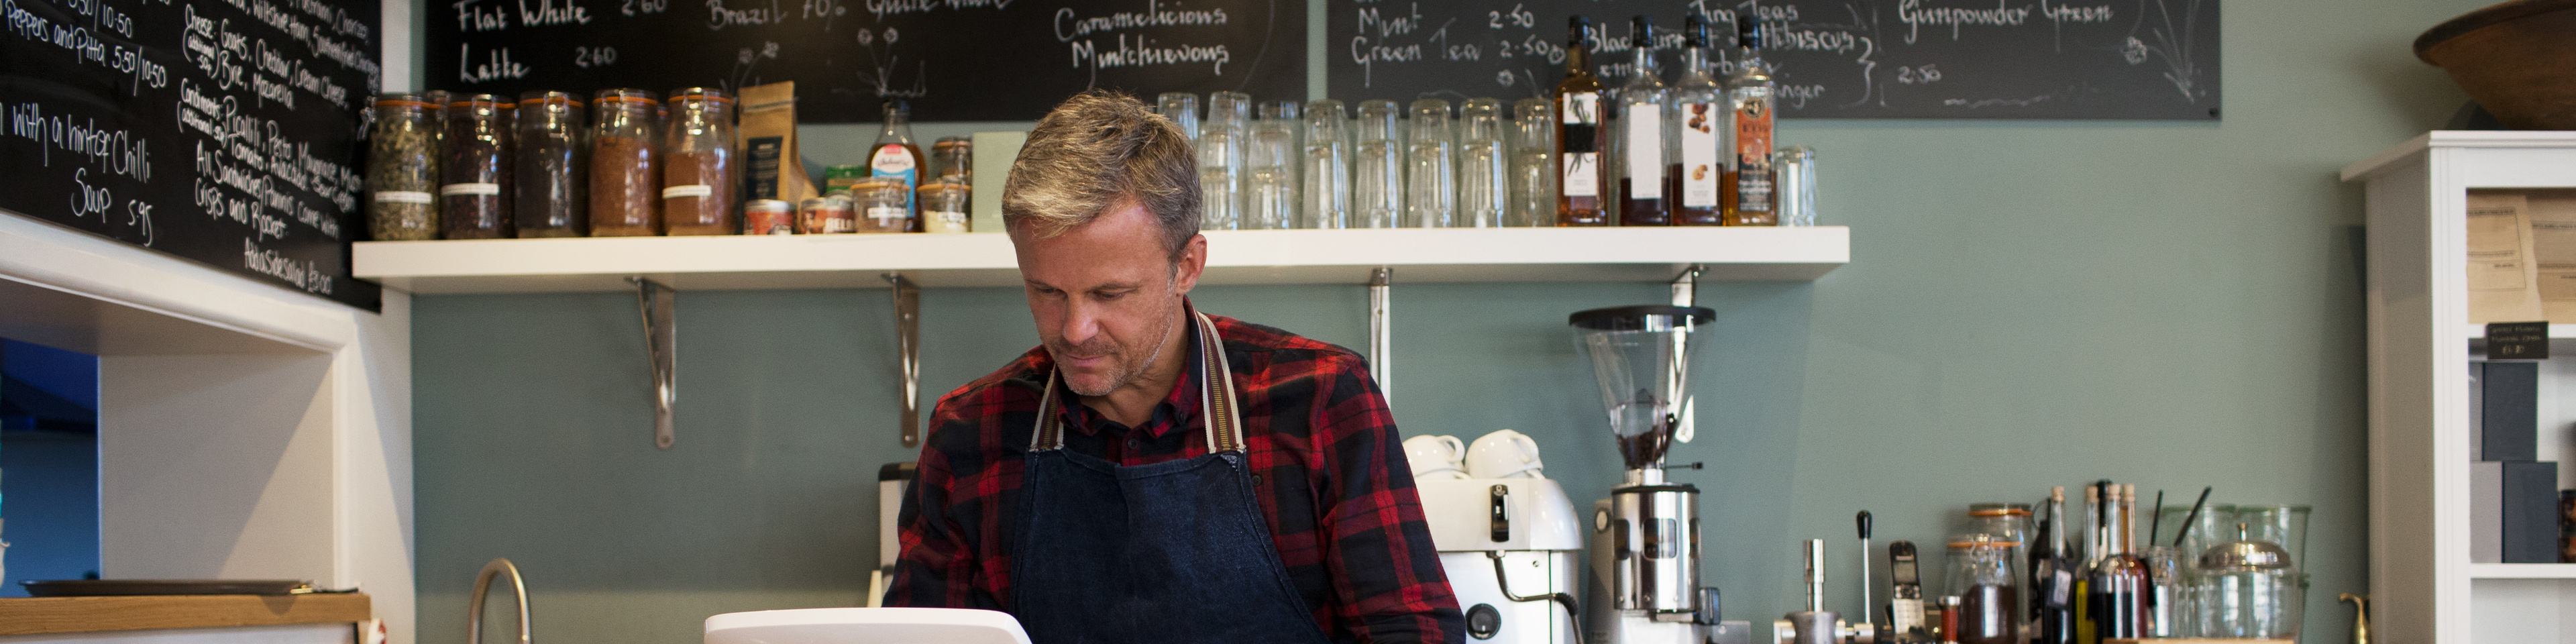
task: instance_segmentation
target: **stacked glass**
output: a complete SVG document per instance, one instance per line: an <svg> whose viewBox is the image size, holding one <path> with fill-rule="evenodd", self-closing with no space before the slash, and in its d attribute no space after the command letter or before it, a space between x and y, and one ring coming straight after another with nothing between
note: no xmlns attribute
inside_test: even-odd
<svg viewBox="0 0 2576 644"><path fill-rule="evenodd" d="M1460 109L1460 118L1463 123L1456 156L1457 210L1454 225L1461 227L1499 227L1505 219L1511 201L1509 159L1507 148L1508 130L1502 102L1492 98L1469 99Z"/></svg>
<svg viewBox="0 0 2576 644"><path fill-rule="evenodd" d="M1335 229L1350 227L1352 222L1350 129L1342 102L1328 99L1314 101L1306 105L1302 177L1304 206L1298 228Z"/></svg>
<svg viewBox="0 0 2576 644"><path fill-rule="evenodd" d="M1509 171L1510 177L1509 226L1551 226L1555 224L1558 193L1555 178L1555 138L1556 122L1553 102L1546 99L1533 98L1520 100L1514 106L1516 116Z"/></svg>
<svg viewBox="0 0 2576 644"><path fill-rule="evenodd" d="M1195 141L1200 131L1199 100L1196 94L1177 92L1159 94L1158 98L1158 112L1179 126L1186 138Z"/></svg>
<svg viewBox="0 0 2576 644"><path fill-rule="evenodd" d="M1242 182L1246 147L1250 124L1251 96L1236 92L1215 92L1209 98L1207 117L1198 134L1197 146L1203 204L1201 230L1230 230L1243 228L1242 213L1245 201Z"/></svg>
<svg viewBox="0 0 2576 644"><path fill-rule="evenodd" d="M1396 227L1405 207L1405 175L1404 146L1398 141L1401 113L1399 105L1387 100L1370 100L1360 103L1355 131L1356 142L1351 197L1353 226L1365 228L1391 228Z"/></svg>
<svg viewBox="0 0 2576 644"><path fill-rule="evenodd" d="M1247 142L1243 180L1246 203L1243 213L1243 227L1247 229L1282 229L1292 227L1302 204L1299 194L1301 183L1299 176L1302 156L1300 105L1292 101L1273 101L1260 106L1260 120L1254 122Z"/></svg>

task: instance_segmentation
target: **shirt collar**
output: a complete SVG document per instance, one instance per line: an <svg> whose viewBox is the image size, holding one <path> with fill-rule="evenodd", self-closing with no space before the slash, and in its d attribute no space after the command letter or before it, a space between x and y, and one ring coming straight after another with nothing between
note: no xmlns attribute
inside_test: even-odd
<svg viewBox="0 0 2576 644"><path fill-rule="evenodd" d="M1133 429L1141 429L1150 437L1159 438L1176 431L1184 431L1196 424L1200 416L1202 383L1205 377L1204 345L1194 307L1185 297L1183 309L1184 319L1180 322L1186 335L1184 369L1171 390L1155 407L1149 419ZM1063 406L1066 427L1086 435L1094 435L1104 426L1117 424L1079 401L1079 397L1069 389L1069 385L1060 383L1058 394L1060 400L1068 401Z"/></svg>

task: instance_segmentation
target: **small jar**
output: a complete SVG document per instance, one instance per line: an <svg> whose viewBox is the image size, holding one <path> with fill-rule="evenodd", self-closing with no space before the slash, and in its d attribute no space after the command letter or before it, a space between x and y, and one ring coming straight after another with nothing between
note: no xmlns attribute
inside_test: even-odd
<svg viewBox="0 0 2576 644"><path fill-rule="evenodd" d="M518 237L575 237L587 235L587 160L585 104L577 96L562 92L535 91L522 94L517 104L516 129L516 200L514 212Z"/></svg>
<svg viewBox="0 0 2576 644"><path fill-rule="evenodd" d="M2033 514L2029 503L1972 503L1968 510L1969 523L1965 533L1993 535L1995 540L2009 543L2014 560L2018 562L2029 562L2029 548L2034 543Z"/></svg>
<svg viewBox="0 0 2576 644"><path fill-rule="evenodd" d="M439 131L439 108L419 94L398 93L382 95L374 102L375 122L371 130L367 186L371 239L382 241L438 239L439 232Z"/></svg>
<svg viewBox="0 0 2576 644"><path fill-rule="evenodd" d="M744 235L789 235L796 234L797 211L795 205L783 200L762 199L747 201L743 211Z"/></svg>
<svg viewBox="0 0 2576 644"><path fill-rule="evenodd" d="M873 177L854 185L852 192L858 233L904 233L914 231L914 214L909 204L913 191L907 181L899 177Z"/></svg>
<svg viewBox="0 0 2576 644"><path fill-rule="evenodd" d="M921 186L918 191L918 201L920 205L924 231L930 233L962 233L971 232L971 186L961 181L941 180Z"/></svg>
<svg viewBox="0 0 2576 644"><path fill-rule="evenodd" d="M2251 537L2247 523L2237 525L2237 540L2213 546L2199 556L2195 578L2194 600L2198 609L2197 632L2200 637L2293 640L2299 635L2304 597L2299 573L2289 552L2277 544Z"/></svg>
<svg viewBox="0 0 2576 644"><path fill-rule="evenodd" d="M857 232L857 218L853 211L853 203L847 190L833 192L823 197L805 199L799 206L797 227L800 234L845 234Z"/></svg>
<svg viewBox="0 0 2576 644"><path fill-rule="evenodd" d="M653 92L635 89L609 89L596 92L592 105L594 118L590 138L589 202L590 234L594 236L653 236L662 234L659 157L660 151L659 102Z"/></svg>
<svg viewBox="0 0 2576 644"><path fill-rule="evenodd" d="M972 141L968 137L952 136L939 138L933 145L933 161L936 168L936 179L943 181L950 181L963 184L971 183L972 171Z"/></svg>
<svg viewBox="0 0 2576 644"><path fill-rule="evenodd" d="M463 96L449 104L441 186L443 237L447 239L498 239L514 237L513 203L514 163L512 136L507 115L515 106L492 94Z"/></svg>
<svg viewBox="0 0 2576 644"><path fill-rule="evenodd" d="M727 235L740 233L735 208L740 179L733 155L735 140L734 102L722 89L693 87L671 91L668 102L671 116L665 127L662 189L664 229L667 235Z"/></svg>
<svg viewBox="0 0 2576 644"><path fill-rule="evenodd" d="M1988 533L1952 537L1949 543L1947 589L1960 598L1954 622L1945 620L1953 629L1946 640L1967 644L2016 644L2022 612L2018 587L2021 576L2012 553L2013 544Z"/></svg>

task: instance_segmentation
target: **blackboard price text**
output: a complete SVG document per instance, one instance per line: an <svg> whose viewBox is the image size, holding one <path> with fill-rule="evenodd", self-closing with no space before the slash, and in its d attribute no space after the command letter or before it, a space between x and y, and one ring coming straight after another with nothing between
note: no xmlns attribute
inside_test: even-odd
<svg viewBox="0 0 2576 644"><path fill-rule="evenodd" d="M656 14L666 11L669 5L669 0L625 0L620 8L622 15L629 16Z"/></svg>
<svg viewBox="0 0 2576 644"><path fill-rule="evenodd" d="M613 64L617 61L617 50L613 47L598 47L576 46L574 65L583 68L601 67Z"/></svg>

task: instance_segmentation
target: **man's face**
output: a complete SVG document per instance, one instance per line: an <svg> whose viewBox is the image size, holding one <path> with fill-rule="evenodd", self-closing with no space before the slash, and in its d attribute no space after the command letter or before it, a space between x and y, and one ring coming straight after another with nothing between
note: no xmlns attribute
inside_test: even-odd
<svg viewBox="0 0 2576 644"><path fill-rule="evenodd" d="M1151 214L1133 202L1121 202L1088 223L1053 238L1037 240L1016 227L1011 232L1029 303L1042 340L1072 391L1083 396L1102 396L1142 380L1180 324L1183 296L1195 285L1204 255L1204 237L1193 237L1176 266L1160 243L1162 232Z"/></svg>

